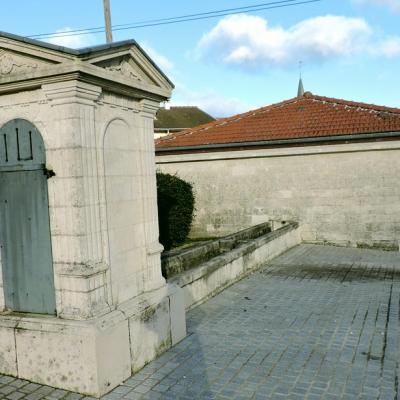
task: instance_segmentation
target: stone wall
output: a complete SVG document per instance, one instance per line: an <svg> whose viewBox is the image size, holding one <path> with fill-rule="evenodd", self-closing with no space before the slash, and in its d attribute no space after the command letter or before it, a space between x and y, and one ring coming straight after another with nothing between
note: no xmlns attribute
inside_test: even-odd
<svg viewBox="0 0 400 400"><path fill-rule="evenodd" d="M0 32L0 128L16 119L38 130L43 140L45 154L35 166L36 170L51 178L44 182L43 197L32 206L42 205L44 215L49 217L47 237L51 243L50 269L47 276L53 274L54 284L47 292L54 292L57 306L31 314L5 296L13 290L29 294L20 282L28 282L29 273L40 273L41 259L34 259L25 248L23 259L29 259L31 263L19 263L7 256L14 243L39 225L33 212L20 224L24 229L5 242L1 233L0 276L0 340L5 343L5 357L0 356L0 372L39 383L98 397L108 392L155 357L185 337L186 331L183 292L179 287L166 283L161 273L160 255L162 248L158 241L158 228L153 123L160 101L165 101L171 94L172 84L132 40L80 51L55 46ZM34 158L20 158L19 129L15 125L12 133L2 130L0 153L2 157L1 174L9 174L11 165L23 171L31 165L16 163ZM8 227L9 212L4 205L15 199L3 196L0 225ZM21 270L21 279L3 280L2 270ZM8 162L7 137L15 137L13 164ZM29 143L21 141L21 149ZM14 180L20 188L22 181ZM23 210L22 202L16 206Z"/></svg>
<svg viewBox="0 0 400 400"><path fill-rule="evenodd" d="M191 269L182 272L168 281L175 284L183 289L186 309L190 309L198 305L219 293L226 288L251 273L282 253L301 243L299 227L297 223L289 223L275 231L266 233L259 237L244 241L236 247L218 256L214 257Z"/></svg>
<svg viewBox="0 0 400 400"><path fill-rule="evenodd" d="M303 240L313 242L328 242L342 245L375 246L397 248L400 236L400 141L342 144L241 151L156 156L158 168L167 173L177 173L181 178L193 182L196 196L196 217L191 235L201 237L223 235L269 220L296 220L300 222Z"/></svg>
<svg viewBox="0 0 400 400"><path fill-rule="evenodd" d="M247 242L263 236L271 231L270 223L263 223L255 226L218 239L212 240L201 241L188 246L184 246L173 249L169 251L163 251L161 258L163 276L168 279L175 275L194 268L224 253L231 251Z"/></svg>
<svg viewBox="0 0 400 400"><path fill-rule="evenodd" d="M40 89L28 93L4 94L0 96L0 127L6 122L16 118L26 119L36 126L43 138L46 151L46 166L56 174L47 181L57 317L6 313L0 317L0 340L6 344L6 356L0 359L0 372L47 385L97 396L107 392L185 336L185 316L183 295L177 287L166 284L161 274L160 253L162 248L158 243L153 131L151 123L159 104L145 99L140 102L109 93L102 93L100 87L76 81L42 85ZM0 270L0 312L6 307Z"/></svg>

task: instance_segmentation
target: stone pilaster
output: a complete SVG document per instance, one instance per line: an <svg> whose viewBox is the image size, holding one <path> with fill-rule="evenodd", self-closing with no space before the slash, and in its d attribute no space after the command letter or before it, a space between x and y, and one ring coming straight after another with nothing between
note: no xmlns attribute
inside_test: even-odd
<svg viewBox="0 0 400 400"><path fill-rule="evenodd" d="M144 207L147 260L147 276L145 280L145 290L151 290L159 287L165 284L165 280L162 276L161 271L161 261L160 256L163 248L159 241L159 231L158 222L157 203L155 159L154 136L154 119L159 107L159 103L149 100L141 100L141 110L140 115L142 124L141 135L141 139L144 152L141 159L143 176L142 183L142 192L145 200L143 205Z"/></svg>
<svg viewBox="0 0 400 400"><path fill-rule="evenodd" d="M67 81L58 83L42 85L42 89L54 114L54 120L48 128L55 135L59 135L53 148L48 149L48 163L57 175L49 181L49 199L54 265L56 280L58 313L62 318L83 319L109 310L107 303L107 266L104 262L102 241L98 176L97 151L98 145L96 131L95 102L101 94L101 88L77 81Z"/></svg>

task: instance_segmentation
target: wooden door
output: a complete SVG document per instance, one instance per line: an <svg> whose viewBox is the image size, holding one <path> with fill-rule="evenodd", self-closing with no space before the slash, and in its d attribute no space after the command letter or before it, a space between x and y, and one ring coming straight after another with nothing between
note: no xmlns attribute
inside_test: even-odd
<svg viewBox="0 0 400 400"><path fill-rule="evenodd" d="M45 156L42 138L34 126L25 120L14 120L3 126L0 130L0 243L3 283L6 307L14 311L51 314L55 314L56 310L49 219L47 184L47 178L45 172Z"/></svg>

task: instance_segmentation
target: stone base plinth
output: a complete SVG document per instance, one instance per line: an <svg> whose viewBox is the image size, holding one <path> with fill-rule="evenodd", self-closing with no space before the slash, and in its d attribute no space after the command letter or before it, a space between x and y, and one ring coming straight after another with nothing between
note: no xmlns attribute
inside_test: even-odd
<svg viewBox="0 0 400 400"><path fill-rule="evenodd" d="M100 317L85 321L75 321L39 315L5 314L0 315L0 342L1 348L0 373L63 389L98 397L108 392L161 353L185 337L186 333L185 314L183 295L180 288L170 285L166 285L160 289L143 294L123 304L118 309Z"/></svg>

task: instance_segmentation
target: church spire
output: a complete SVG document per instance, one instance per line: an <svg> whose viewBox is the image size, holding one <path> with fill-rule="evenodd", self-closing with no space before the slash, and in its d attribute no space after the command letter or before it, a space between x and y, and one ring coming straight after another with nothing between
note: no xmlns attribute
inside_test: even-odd
<svg viewBox="0 0 400 400"><path fill-rule="evenodd" d="M300 97L304 95L304 88L302 78L302 66L303 62L301 61L299 61L299 80L297 96Z"/></svg>
<svg viewBox="0 0 400 400"><path fill-rule="evenodd" d="M297 96L300 97L304 95L304 88L302 79L300 76L299 82Z"/></svg>

